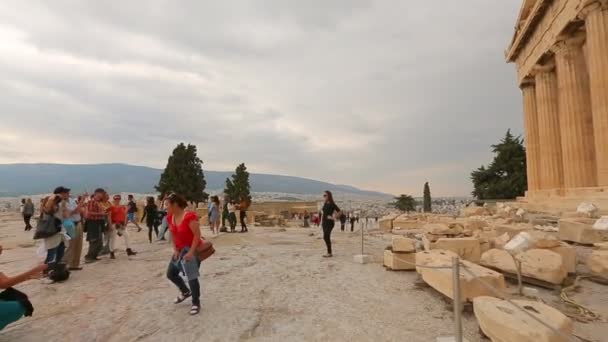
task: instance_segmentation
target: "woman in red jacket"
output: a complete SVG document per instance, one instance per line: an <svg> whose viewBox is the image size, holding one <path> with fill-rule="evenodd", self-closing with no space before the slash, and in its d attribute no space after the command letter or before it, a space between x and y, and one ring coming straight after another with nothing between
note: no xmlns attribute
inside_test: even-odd
<svg viewBox="0 0 608 342"><path fill-rule="evenodd" d="M200 261L196 252L198 246L203 243L201 236L199 221L195 213L186 210L188 203L181 195L171 194L166 198L166 206L168 214L167 219L168 223L173 239L174 247L174 251L172 259L168 267L167 274L168 279L176 285L180 291L180 295L175 299L175 304L181 303L192 296L192 306L190 312L191 316L200 313L200 291L199 274ZM187 286L184 281L180 276L180 272L184 273L189 281Z"/></svg>

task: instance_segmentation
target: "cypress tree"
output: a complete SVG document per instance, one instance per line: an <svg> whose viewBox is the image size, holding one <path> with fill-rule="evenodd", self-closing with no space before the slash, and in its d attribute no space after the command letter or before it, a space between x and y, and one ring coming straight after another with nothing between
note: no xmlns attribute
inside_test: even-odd
<svg viewBox="0 0 608 342"><path fill-rule="evenodd" d="M232 175L232 179L226 179L226 184L225 193L229 195L231 199L238 200L251 200L250 190L249 173L244 163L240 163L237 167L234 174Z"/></svg>
<svg viewBox="0 0 608 342"><path fill-rule="evenodd" d="M513 199L524 194L527 188L526 165L526 151L521 137L514 137L508 129L503 139L497 145L492 145L492 149L495 154L493 161L487 166L482 166L471 173L471 177L474 187L473 196L480 200L487 199Z"/></svg>
<svg viewBox="0 0 608 342"><path fill-rule="evenodd" d="M172 155L169 158L165 169L161 175L158 185L154 187L160 193L162 197L171 192L179 194L183 196L189 201L197 203L203 202L209 197L205 191L206 183L202 167L203 161L197 155L197 149L195 145L180 143L173 151Z"/></svg>
<svg viewBox="0 0 608 342"><path fill-rule="evenodd" d="M224 193L231 199L236 199L235 195L236 197L235 187L233 183L230 179L231 178L226 178L225 185Z"/></svg>
<svg viewBox="0 0 608 342"><path fill-rule="evenodd" d="M427 181L424 185L423 198L423 212L428 213L432 212L432 207L431 194L429 184Z"/></svg>

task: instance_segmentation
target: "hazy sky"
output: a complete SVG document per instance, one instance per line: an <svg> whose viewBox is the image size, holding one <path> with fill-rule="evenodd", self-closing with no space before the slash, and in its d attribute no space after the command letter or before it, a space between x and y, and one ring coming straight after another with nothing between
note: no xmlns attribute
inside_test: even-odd
<svg viewBox="0 0 608 342"><path fill-rule="evenodd" d="M521 102L513 65L505 64L504 57L521 0L416 1L408 0L290 0L179 1L165 0L127 1L15 1L0 3L0 163L31 162L84 163L119 162L163 168L173 147L183 140L197 145L206 170L230 170L243 161L251 171L299 176L394 193L421 195L424 181L429 181L434 195L465 195L471 192L470 171L491 159L490 147L510 128L518 135L522 132Z"/></svg>

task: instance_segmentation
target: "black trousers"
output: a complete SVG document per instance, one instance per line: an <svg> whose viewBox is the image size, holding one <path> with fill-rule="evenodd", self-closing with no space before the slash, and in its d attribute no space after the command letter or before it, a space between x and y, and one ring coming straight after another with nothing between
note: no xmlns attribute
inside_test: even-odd
<svg viewBox="0 0 608 342"><path fill-rule="evenodd" d="M240 211L240 218L242 231L246 231L247 230L246 219L246 211Z"/></svg>
<svg viewBox="0 0 608 342"><path fill-rule="evenodd" d="M85 257L85 259L94 260L98 257L100 253L103 248L103 242L101 238L98 239L89 241L89 245L88 252Z"/></svg>
<svg viewBox="0 0 608 342"><path fill-rule="evenodd" d="M333 221L329 221L325 222L325 220L322 224L323 234L323 238L326 244L328 254L332 254L332 252L331 233L334 227L335 223Z"/></svg>
<svg viewBox="0 0 608 342"><path fill-rule="evenodd" d="M188 287L180 275L180 269L172 262L168 265L167 273L167 277L172 283L176 285L183 295L184 294L191 293L192 297L192 305L200 306L200 284L198 278L193 280L188 280Z"/></svg>
<svg viewBox="0 0 608 342"><path fill-rule="evenodd" d="M235 231L236 226L237 222L236 214L233 212L231 213L229 213L228 219L231 229L231 231Z"/></svg>
<svg viewBox="0 0 608 342"><path fill-rule="evenodd" d="M152 232L154 229L157 239L159 235L158 224L157 222L146 222L148 229L148 235L150 243L152 242Z"/></svg>
<svg viewBox="0 0 608 342"><path fill-rule="evenodd" d="M345 222L341 222L341 231L344 231L345 229Z"/></svg>
<svg viewBox="0 0 608 342"><path fill-rule="evenodd" d="M26 224L25 230L30 230L32 227L30 221L31 221L32 215L26 214L24 215L23 215L25 226Z"/></svg>

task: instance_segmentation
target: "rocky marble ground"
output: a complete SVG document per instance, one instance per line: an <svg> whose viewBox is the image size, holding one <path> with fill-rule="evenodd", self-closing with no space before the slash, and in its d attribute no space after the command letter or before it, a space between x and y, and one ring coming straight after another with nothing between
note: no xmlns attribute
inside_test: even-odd
<svg viewBox="0 0 608 342"><path fill-rule="evenodd" d="M177 305L171 304L177 292L164 276L171 249L168 244L148 244L144 233L131 232L138 255L129 259L121 252L115 260L105 259L93 265L86 265L83 271L73 273L70 281L60 284L49 284L44 280L35 280L17 287L28 294L36 308L34 317L21 320L0 332L0 341L316 341L433 341L440 336L450 336L453 332L451 305L432 289L422 285L415 272L387 272L381 266L382 251L390 240L389 235L373 234L366 239L366 250L376 257L375 263L365 265L353 264L352 257L360 252L360 235L334 231L336 258L323 260L324 244L315 228L257 228L247 234L227 234L214 238L218 253L203 264L203 309L200 315L191 318L188 304ZM19 217L14 214L0 214L0 240L5 249L0 259L0 271L13 274L36 263L38 259L29 234L23 233ZM471 312L465 312L463 324L466 338L470 341L481 341L476 320ZM577 325L577 331L592 332L591 338L608 334L605 325ZM600 287L594 295L603 297L606 293ZM594 299L585 297L585 304L593 305Z"/></svg>

